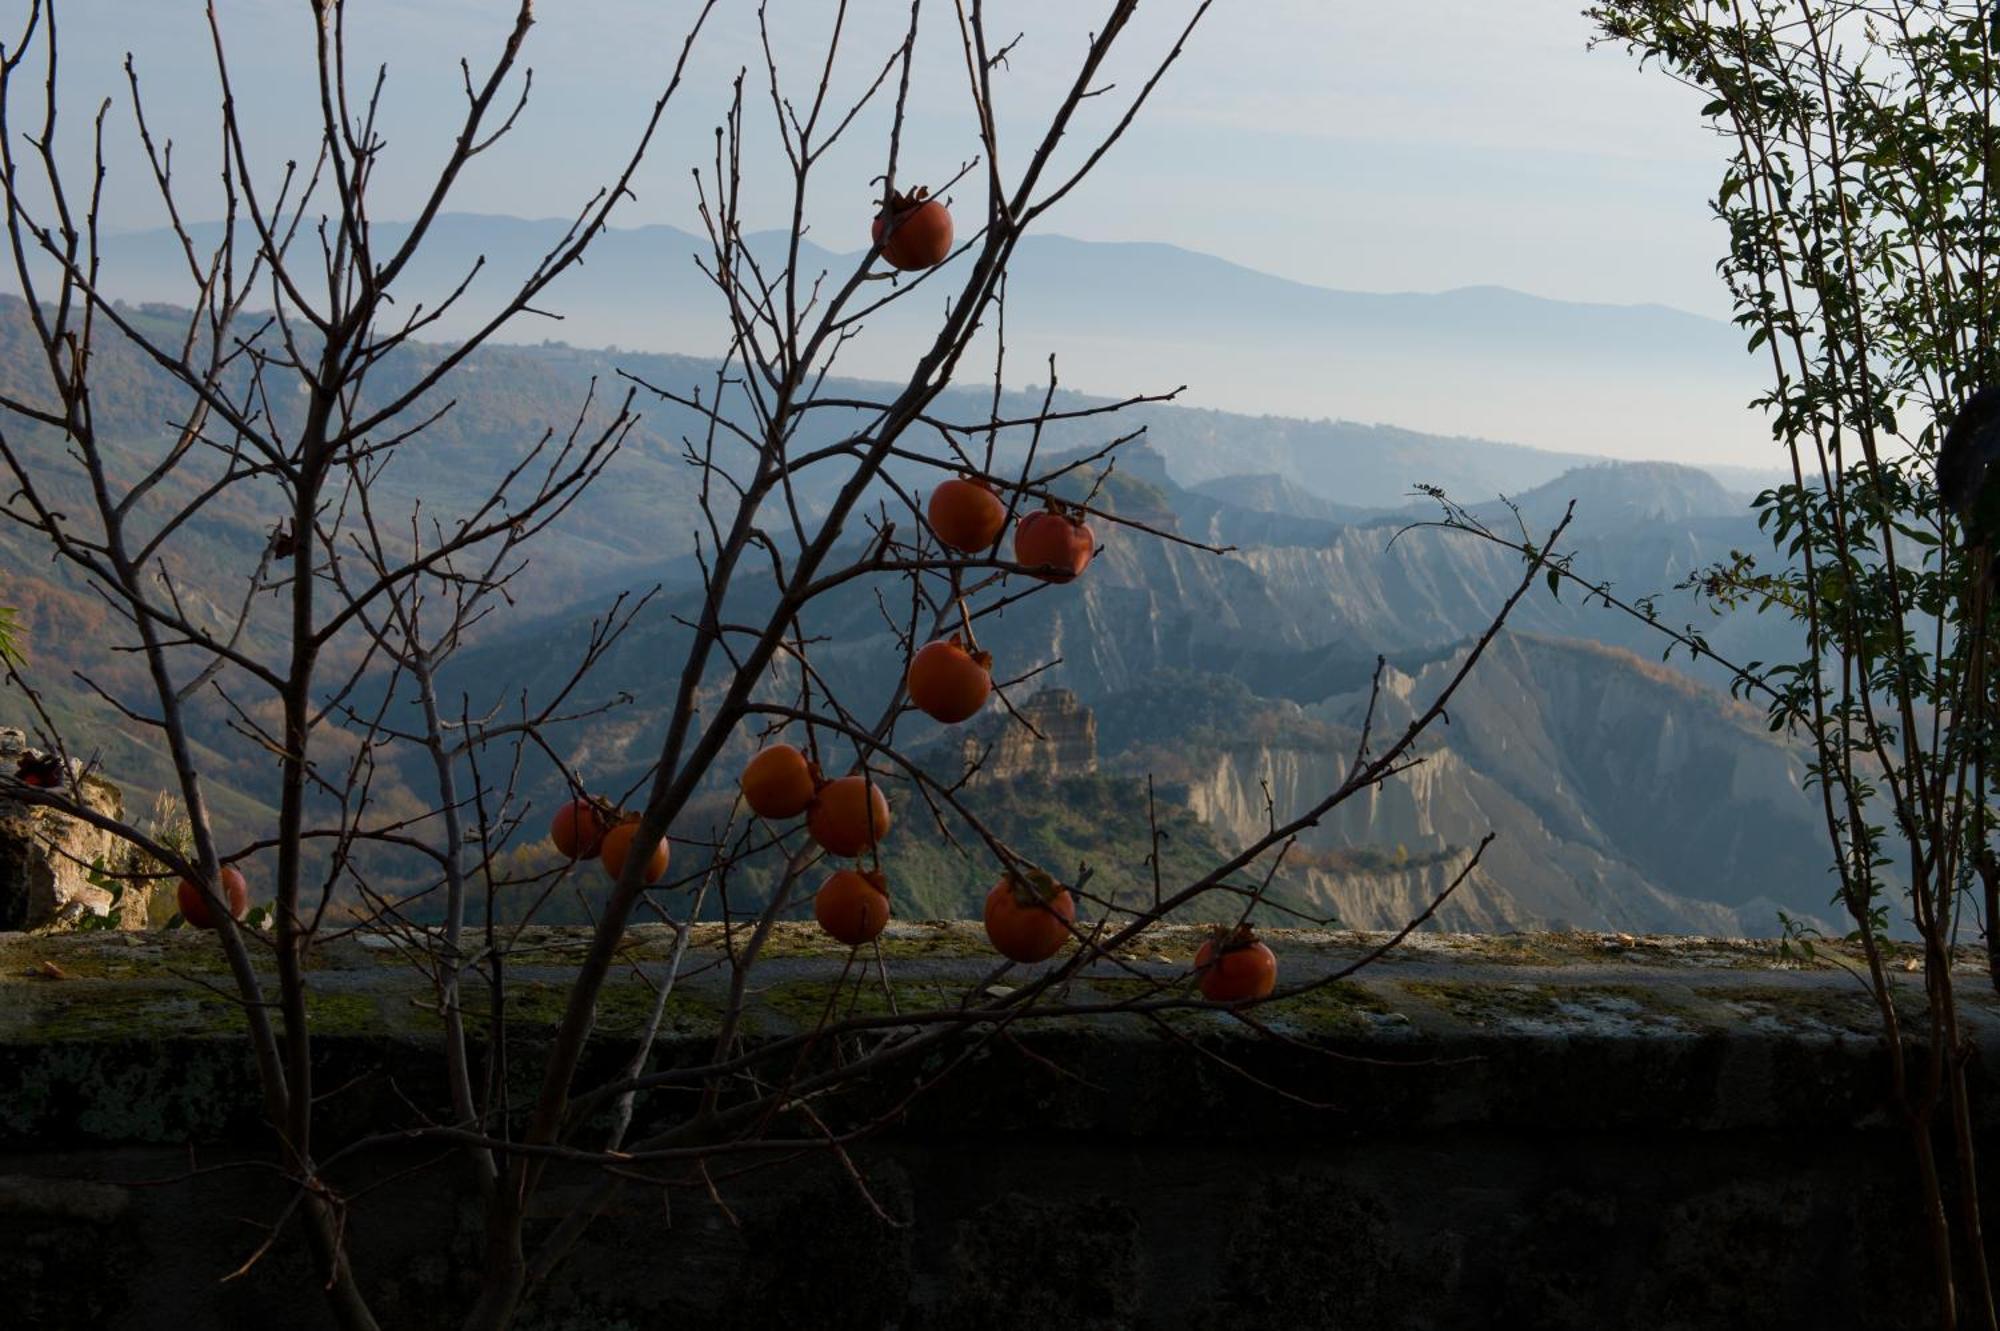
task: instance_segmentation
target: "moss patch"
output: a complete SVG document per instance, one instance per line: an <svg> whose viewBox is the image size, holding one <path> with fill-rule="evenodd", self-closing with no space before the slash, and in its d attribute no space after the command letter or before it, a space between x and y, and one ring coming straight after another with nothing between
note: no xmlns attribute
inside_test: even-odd
<svg viewBox="0 0 2000 1331"><path fill-rule="evenodd" d="M158 933L138 934L79 933L22 935L0 938L0 980L41 978L52 965L66 977L82 979L119 979L170 978L178 974L228 978L231 973L227 958L215 936L203 930L175 930ZM263 973L275 972L275 961L269 948L253 939L248 944L253 966Z"/></svg>
<svg viewBox="0 0 2000 1331"><path fill-rule="evenodd" d="M1193 987L1174 983L1179 977L1164 977L1154 978L1129 974L1086 974L1075 987L1083 991L1072 994L1072 1000L1078 1002L1094 1002L1134 1003L1197 996Z"/></svg>
<svg viewBox="0 0 2000 1331"><path fill-rule="evenodd" d="M1448 981L1409 981L1400 986L1409 994L1442 1007L1459 1019L1482 1025L1494 1019L1508 1017L1550 1017L1557 1011L1558 992L1553 985L1541 984L1483 983Z"/></svg>
<svg viewBox="0 0 2000 1331"><path fill-rule="evenodd" d="M1571 985L1461 981L1407 981L1400 987L1411 995L1442 1008L1458 1020L1477 1027L1541 1028L1553 1033L1620 1035L1687 1024L1688 1012L1674 997L1647 986L1609 984Z"/></svg>
<svg viewBox="0 0 2000 1331"><path fill-rule="evenodd" d="M599 992L592 1038L625 1037L641 1032L657 1000L656 991L646 984L607 982ZM546 1031L555 1029L567 1010L570 992L568 986L533 979L506 988L506 1017L510 1026ZM677 984L668 1001L661 1028L663 1032L714 1026L720 1011L716 1005L684 984ZM483 1035L488 1023L485 992L467 993L463 999L468 1027Z"/></svg>
<svg viewBox="0 0 2000 1331"><path fill-rule="evenodd" d="M346 992L331 992L309 987L306 997L308 1024L313 1034L330 1036L380 1033L386 1026L381 1003L375 995Z"/></svg>
<svg viewBox="0 0 2000 1331"><path fill-rule="evenodd" d="M992 948L979 925L937 925L900 935L886 935L878 941L884 956L893 959L919 960L928 958L947 959L986 958L993 956Z"/></svg>
<svg viewBox="0 0 2000 1331"><path fill-rule="evenodd" d="M1268 1005L1256 1010L1261 1018L1297 1028L1306 1033L1338 1033L1364 1029L1376 1024L1372 1019L1394 1015L1394 1008L1376 991L1353 981L1338 981Z"/></svg>
<svg viewBox="0 0 2000 1331"><path fill-rule="evenodd" d="M753 1028L762 1025L761 1016L774 1015L791 1028L806 1030L848 1018L890 1015L893 1009L877 975L870 971L848 976L844 982L809 979L780 982L759 988L753 985L746 998L746 1014ZM917 996L899 996L898 1007L911 1007ZM931 1006L929 995L920 1000L922 1006Z"/></svg>
<svg viewBox="0 0 2000 1331"><path fill-rule="evenodd" d="M8 996L10 1006L0 1014L0 1040L27 1045L124 1040L195 1040L241 1036L248 1030L243 1011L222 980L212 989L185 980L75 978L25 983ZM413 976L399 976L392 982L311 984L306 991L307 1016L314 1035L436 1037L441 1029L432 989ZM654 1006L654 989L644 984L612 981L600 993L596 1036L627 1037L642 1029ZM563 985L535 979L508 985L508 1021L526 1030L545 1031L554 1027L566 1008L568 989ZM668 1002L663 1031L712 1030L719 1013L719 1005L696 986L682 982ZM463 993L468 1028L478 1037L486 1030L486 990L470 984Z"/></svg>
<svg viewBox="0 0 2000 1331"><path fill-rule="evenodd" d="M1734 1015L1759 1025L1768 1024L1789 1029L1867 1036L1881 1035L1881 1013L1870 996L1860 990L1819 987L1763 986L1734 986L1706 990L1705 996L1725 1006Z"/></svg>
<svg viewBox="0 0 2000 1331"><path fill-rule="evenodd" d="M241 1034L247 1027L241 1007L231 999L192 987L145 986L141 988L96 981L61 982L60 1001L32 1001L24 1012L27 1042L43 1045L114 1040L205 1037Z"/></svg>

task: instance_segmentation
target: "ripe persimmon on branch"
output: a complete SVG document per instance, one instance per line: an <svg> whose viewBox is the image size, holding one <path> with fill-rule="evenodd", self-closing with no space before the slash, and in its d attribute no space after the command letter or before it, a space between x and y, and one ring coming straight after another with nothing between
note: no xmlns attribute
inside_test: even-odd
<svg viewBox="0 0 2000 1331"><path fill-rule="evenodd" d="M137 844L180 881L185 920L213 928L240 1004L288 1201L246 1267L299 1222L339 1325L373 1328L368 1273L354 1269L343 1171L379 1148L438 1142L466 1167L482 1202L482 1284L465 1326L507 1326L619 1188L697 1182L720 1200L708 1162L832 1151L867 1188L848 1147L893 1119L908 1096L845 1121L826 1096L916 1067L918 1095L1027 1018L1139 1013L1293 997L1351 972L1290 986L1251 921L1286 914L1269 892L1295 839L1337 807L1423 761L1415 749L1543 567L1537 558L1443 690L1399 735L1376 738L1372 697L1345 780L1203 873L1164 882L1137 908L1063 865L1041 864L980 817L976 760L950 775L915 757L911 726L961 724L994 704L1031 729L1008 695L1054 663L996 659L979 639L1027 597L1082 595L1110 541L1199 542L1120 509L1103 491L1131 431L1115 413L1174 393L1059 406L1054 362L1034 410L1005 410L1007 273L1024 234L1101 162L1156 93L1211 1L1186 0L1160 38L1134 30L1135 0L1108 0L1030 131L1003 141L994 102L1020 39L994 50L981 0L910 4L908 24L879 51L849 51L844 3L803 80L780 66L760 4L763 69L734 76L712 158L696 171L706 276L727 326L720 357L699 388L629 374L609 399L593 380L565 426L528 435L469 499L399 490L396 467L434 444L479 353L519 326L612 223L667 121L722 0L694 5L652 105L609 181L492 304L473 313L477 257L435 305L414 300L413 263L431 249L465 167L534 113L522 60L536 16L523 0L491 61L464 69L464 108L406 226L377 222L381 79L350 85L344 6L316 2L313 150L271 175L246 144L224 21L210 12L223 154L213 196L190 198L147 120L136 62L123 109L106 102L89 129L86 172L64 170L54 0L33 0L25 29L0 51L0 174L11 263L39 364L31 386L0 391L10 530L110 607L139 673L87 682L103 705L164 752L193 833L185 856L82 799L92 745L59 725L18 660L7 677L58 762L55 780L0 777L6 795L65 811ZM699 584L672 618L687 637L651 760L626 766L563 739L635 700L593 693L593 676L629 635L667 617L655 592L619 594L597 614L568 665L533 688L455 674L460 657L526 591L526 551L601 481L656 404L696 423L679 443L696 495ZM445 1099L355 1140L324 1142L309 1010L313 950L358 933L393 947L435 997ZM984 913L995 964L1042 967L1007 987L984 981L954 1003L900 993L878 939L891 912L880 846L928 827L990 882ZM100 202L115 111L128 115L186 274L188 306L171 323L102 287ZM888 1014L826 1011L810 1033L778 1039L746 1033L750 978L779 924L811 891L821 927L852 949L842 983L881 985ZM510 1066L509 971L561 892L588 909L584 949L533 1067ZM698 919L721 919L729 987L706 1058L662 1069L652 1055ZM610 1073L584 1058L607 982L635 920L658 920L674 937L638 1039ZM904 161L920 33L941 12L962 67L964 156L950 167ZM1074 1001L1067 983L1091 967L1130 969L1121 954L1170 915L1192 910L1221 921L1196 970L1110 1003ZM830 383L839 357L890 309L929 311L925 346L879 395ZM277 775L268 825L228 828L204 779L218 755L247 755ZM810 269L804 221L827 192L850 198L867 251L838 273ZM821 615L844 596L887 624L894 662L843 662ZM179 413L159 438L117 424L107 366L160 388ZM992 396L984 419L952 419L938 401L992 330ZM551 1228L528 1223L552 1167L595 1169L594 1192ZM247 578L216 573L201 541L249 512L259 537ZM880 178L825 186L834 149L874 134ZM1429 905L1357 968L1423 925L1478 866L1475 849ZM1047 431L1108 429L1080 455L1044 458ZM744 218L777 209L790 219L778 244L751 243ZM271 902L269 931L239 922L238 882ZM744 170L753 113L780 151ZM449 312L472 330L452 344L420 343ZM219 211L217 239L184 219ZM526 854L547 831L558 860Z"/></svg>

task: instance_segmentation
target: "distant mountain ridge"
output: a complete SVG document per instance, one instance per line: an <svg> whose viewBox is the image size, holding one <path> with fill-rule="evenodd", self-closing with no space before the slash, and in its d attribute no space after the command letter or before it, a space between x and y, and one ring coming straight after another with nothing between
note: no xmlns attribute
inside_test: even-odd
<svg viewBox="0 0 2000 1331"><path fill-rule="evenodd" d="M1022 239L1009 281L1008 328L1016 365L1039 366L1054 352L1064 382L1102 393L1190 386L1190 402L1232 410L1395 422L1429 433L1520 440L1553 450L1630 457L1700 458L1750 466L1770 448L1768 428L1744 406L1761 388L1764 373L1730 325L1659 305L1619 306L1557 301L1489 285L1426 294L1359 292L1307 285L1167 244L1093 241L1037 232ZM536 304L564 315L562 323L527 317L504 333L517 341L557 335L572 343L706 356L722 346L721 304L693 259L707 242L679 228L657 224L603 233L587 264L566 275ZM405 302L435 303L467 277L477 256L486 260L464 303L433 328L433 337L463 336L506 283L531 270L569 223L460 213L438 217L430 243L403 277ZM113 236L105 246L103 288L132 301L185 300L186 278L180 246L167 232ZM845 372L866 377L896 374L930 335L938 304L926 295L883 311L846 353ZM800 261L806 274L850 272L862 253L867 221L858 217L848 246L801 242ZM746 238L766 265L783 252L784 237L764 232ZM193 228L203 246L220 240L219 223ZM404 234L399 223L377 223L383 245ZM931 280L928 291L949 292L948 269Z"/></svg>
<svg viewBox="0 0 2000 1331"><path fill-rule="evenodd" d="M1550 528L1574 505L1573 536L1626 529L1638 521L1686 522L1712 518L1741 519L1749 512L1745 499L1726 490L1720 481L1707 471L1672 462L1599 463L1581 466L1525 492L1471 505L1475 515L1490 525L1512 530L1516 514L1531 527Z"/></svg>
<svg viewBox="0 0 2000 1331"><path fill-rule="evenodd" d="M1265 472L1250 474L1235 473L1195 483L1189 489L1236 507L1264 513L1334 522L1362 520L1374 515L1374 510L1337 504L1312 493L1280 473Z"/></svg>

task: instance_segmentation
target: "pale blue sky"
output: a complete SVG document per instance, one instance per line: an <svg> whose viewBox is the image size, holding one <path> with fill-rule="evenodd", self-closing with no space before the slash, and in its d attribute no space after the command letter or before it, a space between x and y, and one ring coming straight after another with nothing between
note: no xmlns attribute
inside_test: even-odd
<svg viewBox="0 0 2000 1331"><path fill-rule="evenodd" d="M1699 120L1697 98L1615 50L1590 51L1582 0L1219 0L1133 131L1041 228L1090 241L1163 241L1295 280L1358 291L1429 291L1492 284L1568 301L1662 304L1721 318L1729 308L1712 266L1726 239L1707 206L1725 151ZM1745 409L1763 369L1736 352L1742 335L1718 323L1707 368L1670 374L1635 340L1617 366L1587 371L1564 356L1509 358L1509 348L1410 347L1377 364L1275 331L1263 341L1204 340L1202 328L1079 328L1017 303L1008 324L1019 339L1009 381L1032 381L1053 352L1067 386L1108 394L1189 384L1186 402L1238 411L1341 417L1621 456L1761 463L1770 449L1768 425ZM513 136L466 167L450 209L542 218L570 216L617 171L676 54L695 0L541 0L524 61L535 70L534 95ZM64 160L86 167L90 115L109 96L111 169L103 216L114 229L157 228L163 217L135 147L121 59L136 53L156 138L174 138L183 217L216 219L216 74L200 0L64 0ZM515 11L511 0L347 0L355 101L364 100L377 61L389 63L381 119L388 141L370 206L378 220L412 216L462 114L460 55L490 63ZM743 221L750 231L790 225L789 180L775 143L753 0L719 0L684 87L613 226L667 223L698 232L691 170L708 168L735 72L749 68ZM312 28L307 0L216 0L246 135L268 196L287 158L309 159L317 147ZM1011 178L1111 0L987 0L996 41L1025 33L997 84L1003 169ZM953 0L926 0L901 182L940 184L978 151ZM864 248L886 150L890 99L873 103L822 165L805 212L811 238L836 253ZM721 316L694 329L654 291L634 286L615 335L588 321L510 326L504 334L713 355ZM1196 0L1145 0L1105 78L1117 86L1091 102L1063 149L1073 165L1179 33ZM795 102L817 82L834 0L770 0L772 45ZM906 30L911 0L851 0L835 96L863 89ZM848 374L896 375L929 331L899 341L883 315L841 359ZM0 0L1 31L17 28L28 0ZM115 247L104 270L113 295L121 289Z"/></svg>
<svg viewBox="0 0 2000 1331"><path fill-rule="evenodd" d="M1565 299L1664 303L1717 315L1726 307L1711 268L1721 238L1705 207L1720 149L1697 125L1690 97L1613 50L1590 53L1579 0L1220 0L1156 103L1098 175L1049 219L1049 229L1083 238L1162 240L1312 283L1366 290L1431 290L1489 282ZM675 49L689 0L543 0L528 50L537 90L515 140L473 164L454 207L541 217L571 211L611 170ZM62 7L72 148L96 99L115 96L114 144L130 141L119 60L136 52L158 130L178 139L183 182L193 189L212 165L214 85L201 6L193 0L68 0ZM458 96L457 57L495 50L513 6L496 0L349 0L357 68L387 58L391 154L383 169L377 215L406 214L413 180L443 150ZM759 62L750 0L721 0L686 92L620 220L694 226L688 172L712 151L712 129L736 67ZM311 147L301 91L311 34L304 0L217 0L259 153L274 163ZM1104 0L1008 0L990 5L996 29L1027 32L1001 88L1003 114L1020 128L1053 94ZM916 179L945 176L973 147L951 6L929 0L909 162ZM839 250L865 243L857 232L881 153L880 122L861 122L851 156L832 160L812 211L816 238ZM908 18L905 0L854 0L842 85L852 88ZM806 77L834 6L827 0L773 0L774 37L786 68ZM1188 0L1147 0L1129 37L1120 90L1184 21ZM119 227L154 226L159 218L134 173L116 175L105 216ZM781 225L787 204L774 175L752 173L752 224ZM13 29L26 0L0 0ZM193 197L188 213L212 217L219 210Z"/></svg>

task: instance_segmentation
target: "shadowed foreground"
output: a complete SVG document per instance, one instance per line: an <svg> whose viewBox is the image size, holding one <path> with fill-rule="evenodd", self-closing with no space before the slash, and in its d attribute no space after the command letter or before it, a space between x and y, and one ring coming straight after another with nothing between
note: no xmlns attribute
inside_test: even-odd
<svg viewBox="0 0 2000 1331"><path fill-rule="evenodd" d="M852 1152L868 1195L829 1157L777 1163L756 1155L716 1166L719 1206L704 1189L627 1189L532 1304L525 1325L576 1328L700 1325L1180 1327L1238 1310L1297 1327L1924 1326L1929 1320L1902 1129L1881 1110L1885 1072L1866 995L1838 966L1779 961L1763 945L1575 934L1494 938L1424 936L1354 980L1254 1012L1267 1035L1217 1011L1023 1022ZM212 939L183 933L0 938L0 1279L35 1327L327 1326L303 1251L283 1241L240 1279L218 1283L256 1248L284 1193L267 1171L209 1168L254 1158L264 1146L252 1069ZM327 1115L321 1146L417 1122L417 1108L444 1103L428 986L390 950L347 942L322 949L312 991ZM449 1326L478 1281L477 1209L445 1147L413 1140L374 1151L336 1175L353 1201L349 1240L391 1326ZM977 925L895 925L883 943L900 1011L955 1003L990 975ZM754 975L753 1039L813 1028L846 959L805 926L784 926ZM528 1077L582 935L540 930L509 969L510 1063ZM697 934L654 1064L701 1061L729 979L719 928ZM648 1010L669 937L638 929L602 1005L592 1061L609 1070ZM1072 1002L1125 1002L1151 977L1186 973L1197 935L1171 929L1149 950L1074 985ZM1990 1152L1999 1146L1990 1064L2000 1050L2000 1010L1968 960L1961 1007L1985 1056L1977 1106ZM1353 961L1372 941L1355 934L1271 934L1288 985ZM860 1121L908 1093L913 1072L824 1111ZM584 1195L591 1177L548 1190L546 1226ZM859 990L857 1013L890 1012L880 983Z"/></svg>

